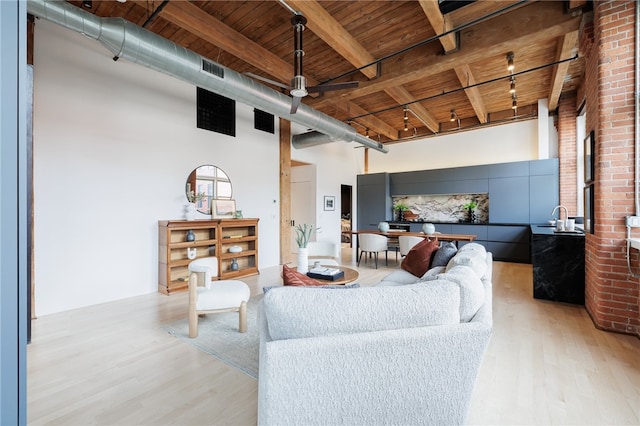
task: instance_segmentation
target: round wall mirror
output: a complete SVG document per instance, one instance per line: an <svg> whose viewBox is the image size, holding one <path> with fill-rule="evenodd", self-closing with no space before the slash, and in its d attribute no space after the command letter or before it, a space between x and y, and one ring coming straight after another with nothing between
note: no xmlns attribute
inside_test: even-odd
<svg viewBox="0 0 640 426"><path fill-rule="evenodd" d="M188 201L195 203L198 211L204 214L211 214L211 200L216 199L232 199L232 187L230 179L226 173L221 169L213 165L201 165L191 172L187 179L185 192Z"/></svg>

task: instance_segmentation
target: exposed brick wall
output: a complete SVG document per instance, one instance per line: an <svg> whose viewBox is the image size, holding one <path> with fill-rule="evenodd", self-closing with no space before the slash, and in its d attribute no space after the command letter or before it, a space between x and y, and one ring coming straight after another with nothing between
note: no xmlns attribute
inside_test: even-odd
<svg viewBox="0 0 640 426"><path fill-rule="evenodd" d="M558 117L557 121L560 179L560 204L567 207L569 215L573 216L577 215L577 150L576 107L576 93L574 92L560 96L558 107Z"/></svg>
<svg viewBox="0 0 640 426"><path fill-rule="evenodd" d="M639 298L640 279L630 277L626 259L626 229L623 218L634 213L634 73L635 1L599 1L594 3L592 33L589 24L581 29L580 46L585 56L585 82L582 92L586 101L587 115L587 132L595 130L595 201L594 206L595 234L586 236L586 308L598 328L640 335ZM638 255L634 252L632 262L635 268L639 268Z"/></svg>

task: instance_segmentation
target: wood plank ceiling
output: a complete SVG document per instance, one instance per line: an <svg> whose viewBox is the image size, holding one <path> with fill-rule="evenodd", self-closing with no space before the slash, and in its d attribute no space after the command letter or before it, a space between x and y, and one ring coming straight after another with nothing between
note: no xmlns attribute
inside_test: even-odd
<svg viewBox="0 0 640 426"><path fill-rule="evenodd" d="M252 73L288 86L294 74L294 33L291 21L293 10L302 13L308 20L303 36L304 72L308 86L331 82L359 81L358 88L306 95L302 102L352 126L360 133L390 143L476 126L485 123L497 123L535 116L539 99L549 98L549 110L556 109L561 94L577 90L584 77L584 63L578 52L578 31L583 12L591 5L586 1L464 1L442 0L396 1L319 1L315 0L227 1L130 0L122 1L69 1L99 16L122 17L214 61L241 73ZM517 110L512 109L514 101L510 92L511 72L507 70L507 54L513 52Z"/></svg>

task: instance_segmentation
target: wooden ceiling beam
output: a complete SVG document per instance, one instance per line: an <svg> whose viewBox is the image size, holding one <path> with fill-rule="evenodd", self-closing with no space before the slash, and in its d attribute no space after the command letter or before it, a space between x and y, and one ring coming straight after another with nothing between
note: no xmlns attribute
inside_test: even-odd
<svg viewBox="0 0 640 426"><path fill-rule="evenodd" d="M306 26L349 62L357 68L375 62L376 58L369 53L364 47L315 0L287 0L287 4L303 14L308 20ZM373 65L360 71L369 79L376 77L377 73L377 67Z"/></svg>
<svg viewBox="0 0 640 426"><path fill-rule="evenodd" d="M215 45L237 57L289 85L294 72L293 65L279 57L207 13L192 3L179 1L178 2L170 1L159 15L163 18L210 43ZM318 82L307 79L311 86Z"/></svg>
<svg viewBox="0 0 640 426"><path fill-rule="evenodd" d="M442 34L452 29L451 20L442 14L437 0L418 0L425 14L436 34ZM486 123L487 119L487 114L485 105L479 90L477 87L465 89L465 92L477 116L481 123ZM463 88L476 83L468 63L460 66L456 66L454 70ZM458 46L455 33L452 33L439 38L440 42L444 49L445 53L451 53L458 50ZM428 125L433 132L438 131L438 129L434 130Z"/></svg>
<svg viewBox="0 0 640 426"><path fill-rule="evenodd" d="M436 34L442 34L451 30L452 28L451 22L449 18L441 13L438 1L436 0L419 0L419 3ZM458 46L455 33L451 33L439 38L439 40L443 47L446 54L457 50Z"/></svg>
<svg viewBox="0 0 640 426"><path fill-rule="evenodd" d="M549 110L556 110L564 82L571 62L564 62L554 66L552 81L549 97ZM569 58L573 55L578 43L578 31L574 31L567 34L559 40L556 56L556 61Z"/></svg>
<svg viewBox="0 0 640 426"><path fill-rule="evenodd" d="M371 115L367 115L369 112L363 108L354 103L348 103L344 104L336 104L335 107L350 116L364 116L357 119L358 123L376 133L384 136L392 140L398 140L398 130L376 117Z"/></svg>
<svg viewBox="0 0 640 426"><path fill-rule="evenodd" d="M418 103L411 104L415 99L415 97L409 93L406 89L401 86L396 86L398 87L388 88L386 91L395 101L402 105L412 104L408 106L412 113L430 130L435 133L439 131L439 123L435 118L428 110Z"/></svg>
<svg viewBox="0 0 640 426"><path fill-rule="evenodd" d="M464 90L481 124L487 122L487 112L484 101L477 86L475 87L467 88ZM459 80L463 87L471 86L476 84L476 81L468 64L455 67L454 70Z"/></svg>
<svg viewBox="0 0 640 426"><path fill-rule="evenodd" d="M389 87L410 83L417 80L428 79L432 76L468 64L478 62L495 55L502 55L509 51L514 51L532 44L563 36L578 29L580 17L575 17L562 13L558 13L558 8L564 7L558 2L537 2L510 13L510 19L503 22L491 21L472 27L461 34L463 42L459 51L448 55L425 55L385 64L383 68L383 75L374 81L362 82L359 87L346 93L327 94L321 99L312 100L309 104L317 109L357 97L365 96L382 91ZM534 15L530 11L531 6L539 9Z"/></svg>

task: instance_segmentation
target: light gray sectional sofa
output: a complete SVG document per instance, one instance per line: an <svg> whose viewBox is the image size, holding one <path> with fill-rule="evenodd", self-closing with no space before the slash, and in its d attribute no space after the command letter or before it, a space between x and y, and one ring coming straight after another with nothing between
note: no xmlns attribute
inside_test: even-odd
<svg viewBox="0 0 640 426"><path fill-rule="evenodd" d="M411 283L399 283L397 278L410 279L397 270L376 286L340 290L303 287L273 288L265 294L260 311L260 341L258 419L259 425L451 425L465 423L476 378L492 332L492 256L480 245L473 243L462 247L446 266L420 277L414 277Z"/></svg>

